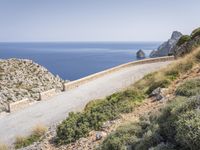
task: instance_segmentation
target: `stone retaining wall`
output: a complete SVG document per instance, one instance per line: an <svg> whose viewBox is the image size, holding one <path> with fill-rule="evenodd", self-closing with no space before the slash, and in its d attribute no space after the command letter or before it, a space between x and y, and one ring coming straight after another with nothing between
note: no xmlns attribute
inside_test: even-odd
<svg viewBox="0 0 200 150"><path fill-rule="evenodd" d="M53 96L57 94L59 92L56 92L56 89L50 89L50 90L39 93L39 100L44 100L48 99L48 98Z"/></svg>
<svg viewBox="0 0 200 150"><path fill-rule="evenodd" d="M137 61L131 62L117 66L110 69L105 70L101 72L93 74L83 78L67 83L64 84L64 91L66 91L77 87L92 80L96 79L103 76L125 68L136 65L149 63L162 62L167 61L174 60L174 56L165 56L167 57L162 57L146 59Z"/></svg>
<svg viewBox="0 0 200 150"><path fill-rule="evenodd" d="M8 112L13 112L17 110L21 109L27 106L28 104L29 106L29 102L28 98L26 98L22 99L22 100L10 103L8 103Z"/></svg>

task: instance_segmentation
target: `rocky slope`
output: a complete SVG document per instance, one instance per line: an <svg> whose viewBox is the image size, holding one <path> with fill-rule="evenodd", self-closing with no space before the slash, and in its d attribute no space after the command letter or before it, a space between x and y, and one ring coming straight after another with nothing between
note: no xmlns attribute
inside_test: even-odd
<svg viewBox="0 0 200 150"><path fill-rule="evenodd" d="M172 50L173 55L177 57L179 57L183 56L188 53L189 53L194 49L200 45L200 28L198 28L194 30L191 34L192 35L185 35L189 37L190 38L184 39L184 35L182 39L181 37L177 45L175 46L174 47ZM181 43L180 45L178 44Z"/></svg>
<svg viewBox="0 0 200 150"><path fill-rule="evenodd" d="M157 50L153 50L150 55L150 57L160 57L169 55L176 44L182 35L180 32L176 31L175 30L172 34L170 39L159 46Z"/></svg>
<svg viewBox="0 0 200 150"><path fill-rule="evenodd" d="M45 91L50 89L55 88L58 90L62 90L63 86L62 87L63 80L57 76L55 76L52 74L45 68L30 60L20 59L10 59L6 60L0 60L0 112L5 110L7 105L5 104L7 103L16 101L21 100L24 98L28 98L30 101L37 100L38 100L39 96L39 92Z"/></svg>

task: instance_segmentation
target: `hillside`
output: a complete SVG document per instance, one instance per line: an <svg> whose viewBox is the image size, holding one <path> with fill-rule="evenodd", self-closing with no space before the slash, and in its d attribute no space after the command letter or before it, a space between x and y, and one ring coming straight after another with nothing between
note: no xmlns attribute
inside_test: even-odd
<svg viewBox="0 0 200 150"><path fill-rule="evenodd" d="M83 112L73 112L61 123L57 126L57 130L51 129L47 133L43 141L35 144L26 149L30 148L34 150L41 148L45 149L46 148L54 150L66 149L70 150L85 149L96 149L96 148L104 150L122 150L126 148L141 150L155 149L161 150L167 148L170 150L175 149L182 149L183 146L177 148L177 142L173 135L169 135L169 138L164 134L169 132L169 129L173 134L177 132L169 125L170 123L173 127L175 122L170 122L171 119L177 115L173 113L172 115L162 117L165 122L159 123L156 118L160 118L165 110L169 107L171 112L171 105L179 107L179 101L184 102L184 107L189 110L187 106L191 98L183 97L182 93L188 93L192 95L199 93L199 80L198 78L200 74L200 47L191 54L183 58L177 60L168 67L153 73L147 75L126 90L112 94L105 99L95 100L88 103ZM196 124L195 131L196 133L198 130L198 123ZM161 131L164 125L166 128L166 132ZM176 98L178 100L181 94L182 98L176 102ZM177 116L180 115L184 114L180 112ZM170 136L173 139L169 140ZM22 142L27 143L27 140ZM195 117L194 122L197 121ZM180 129L183 131L187 129ZM196 105L194 109L196 111ZM180 109L184 109L182 106ZM176 117L174 120L178 120ZM190 147L191 143L188 144ZM173 143L168 143L173 141Z"/></svg>
<svg viewBox="0 0 200 150"><path fill-rule="evenodd" d="M140 109L132 113L132 117L140 112L140 116L131 118L125 124L123 123L102 142L99 149L106 150L119 150L123 149L144 150L199 150L200 148L199 144L200 138L200 120L199 116L200 98L199 96L200 92L200 47L196 49L200 44L199 29L197 29L192 32L190 36L182 36L174 49L174 53L177 58L179 58L176 62L164 70L160 70L160 71L150 75L146 79L144 78L137 83L134 87L143 88L147 93L149 98L146 106L140 108L145 108L144 110ZM149 87L148 83L154 82L156 76L161 78L162 82L155 84ZM179 57L185 56L183 59ZM163 82L166 80L171 82Z"/></svg>
<svg viewBox="0 0 200 150"><path fill-rule="evenodd" d="M32 146L33 149L46 148L58 150L59 149L72 149L70 150L81 149L118 150L128 149L141 150L193 150L199 150L200 132L199 106L200 100L199 96L200 90L200 48L198 44L199 33L195 30L191 35L191 37L195 35L195 38L191 38L182 42L183 38L180 38L174 51L178 59L170 65L168 67L147 75L137 82L123 91L115 93L103 99L95 100L88 103L83 111L79 112L71 112L67 118L57 126L56 130L51 130L44 136L44 140ZM22 147L27 144L27 140L19 142L17 146ZM185 44L186 49L181 49L181 55L177 55L177 49L179 49ZM193 45L186 43L191 43L192 40Z"/></svg>
<svg viewBox="0 0 200 150"><path fill-rule="evenodd" d="M5 60L0 60L0 112L5 110L7 106L6 104L10 102L13 102L21 100L24 98L28 98L30 101L37 100L38 100L39 96L39 92L40 92L54 88L58 90L62 90L62 84L64 81L57 76L55 76L52 74L45 68L30 60L20 59L9 59Z"/></svg>

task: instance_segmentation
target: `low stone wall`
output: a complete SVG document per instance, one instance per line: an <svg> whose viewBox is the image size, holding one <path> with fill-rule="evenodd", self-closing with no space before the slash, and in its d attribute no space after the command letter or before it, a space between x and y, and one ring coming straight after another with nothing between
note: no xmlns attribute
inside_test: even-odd
<svg viewBox="0 0 200 150"><path fill-rule="evenodd" d="M21 109L27 106L28 104L29 106L29 102L28 98L24 98L26 99L22 99L22 100L10 103L8 103L8 112L13 112L17 110Z"/></svg>
<svg viewBox="0 0 200 150"><path fill-rule="evenodd" d="M164 57L154 58L142 60L131 62L114 67L115 68L108 69L104 71L90 75L86 77L82 78L81 79L66 83L63 84L64 91L66 91L77 87L90 81L98 78L103 76L125 68L136 65L151 63L160 62L175 60L174 59L173 55L168 57ZM19 109L21 109L25 107L30 104L29 100L26 98L24 99L16 102L10 103L8 105L8 112L13 112ZM49 98L58 94L59 92L56 91L56 89L52 89L47 91L39 93L39 100L45 100Z"/></svg>
<svg viewBox="0 0 200 150"><path fill-rule="evenodd" d="M57 94L59 92L56 92L56 89L53 89L39 93L39 100L44 100L48 99L48 98L53 96Z"/></svg>
<svg viewBox="0 0 200 150"><path fill-rule="evenodd" d="M170 61L174 60L174 56L165 56L167 57L162 57L146 59L142 60L136 61L131 62L117 66L110 69L105 70L101 72L90 75L84 78L79 79L71 82L67 83L64 84L64 91L66 91L77 87L92 80L96 79L103 76L107 74L113 73L114 72L131 66L143 64L159 62Z"/></svg>

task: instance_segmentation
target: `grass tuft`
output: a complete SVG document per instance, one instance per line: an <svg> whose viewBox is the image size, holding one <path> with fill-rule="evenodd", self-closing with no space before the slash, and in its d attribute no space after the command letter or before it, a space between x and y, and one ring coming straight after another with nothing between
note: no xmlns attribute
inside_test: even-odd
<svg viewBox="0 0 200 150"><path fill-rule="evenodd" d="M27 136L28 137L21 136L17 136L15 140L15 143L14 144L16 149L17 149L29 146L29 145L33 144L33 143L38 141L41 140L41 137L44 136L45 132L46 134L47 128L45 126L41 125L37 125L37 126L33 128L31 135Z"/></svg>

